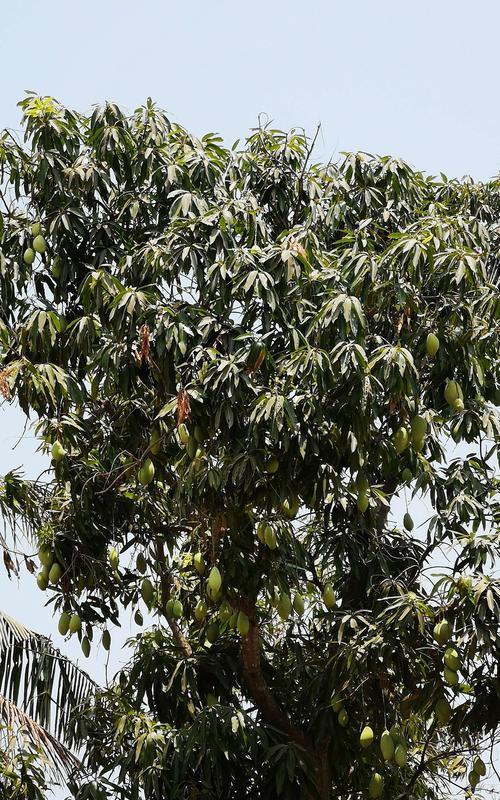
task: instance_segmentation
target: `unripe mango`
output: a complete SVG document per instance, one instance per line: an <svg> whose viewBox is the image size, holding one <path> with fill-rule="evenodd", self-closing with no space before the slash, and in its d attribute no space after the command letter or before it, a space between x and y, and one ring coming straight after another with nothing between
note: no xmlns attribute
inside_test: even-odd
<svg viewBox="0 0 500 800"><path fill-rule="evenodd" d="M41 254L45 253L46 249L46 244L45 240L43 236L39 234L34 238L33 243L33 247L34 251Z"/></svg>
<svg viewBox="0 0 500 800"><path fill-rule="evenodd" d="M449 405L453 406L455 401L459 399L463 401L463 393L459 383L454 380L448 380L446 384L444 392L444 396L446 401Z"/></svg>
<svg viewBox="0 0 500 800"><path fill-rule="evenodd" d="M63 612L60 617L58 623L58 630L61 635L64 636L68 633L70 622L70 614L66 612Z"/></svg>
<svg viewBox="0 0 500 800"><path fill-rule="evenodd" d="M362 731L360 735L360 744L363 749L367 749L373 743L374 737L374 732L370 726L365 726Z"/></svg>
<svg viewBox="0 0 500 800"><path fill-rule="evenodd" d="M89 639L87 637L83 637L81 644L81 647L83 654L85 658L88 658L90 654L91 647Z"/></svg>
<svg viewBox="0 0 500 800"><path fill-rule="evenodd" d="M458 675L456 671L452 670L445 666L443 674L444 675L444 679L448 685L452 686L456 686L459 682Z"/></svg>
<svg viewBox="0 0 500 800"><path fill-rule="evenodd" d="M396 432L394 438L394 445L397 453L399 454L405 450L408 446L410 442L409 434L407 428L402 425Z"/></svg>
<svg viewBox="0 0 500 800"><path fill-rule="evenodd" d="M276 456L272 456L265 464L265 471L269 474L274 474L278 471L279 467L279 462Z"/></svg>
<svg viewBox="0 0 500 800"><path fill-rule="evenodd" d="M473 767L473 771L478 775L483 778L486 774L486 766L482 759L478 757L474 760Z"/></svg>
<svg viewBox="0 0 500 800"><path fill-rule="evenodd" d="M205 561L203 556L201 552L196 552L193 558L193 564L195 568L199 575L203 575L205 568Z"/></svg>
<svg viewBox="0 0 500 800"><path fill-rule="evenodd" d="M151 459L147 458L142 465L138 472L138 479L141 484L145 486L151 483L154 477L155 471L154 465Z"/></svg>
<svg viewBox="0 0 500 800"><path fill-rule="evenodd" d="M47 589L48 585L48 579L47 574L46 576L42 570L37 576L37 583L38 587L41 591L45 591Z"/></svg>
<svg viewBox="0 0 500 800"><path fill-rule="evenodd" d="M396 763L399 767L404 767L407 763L407 754L406 747L401 743L396 746L394 755L394 759Z"/></svg>
<svg viewBox="0 0 500 800"><path fill-rule="evenodd" d="M426 341L426 350L427 354L431 357L435 357L438 351L440 344L438 337L432 332L427 335Z"/></svg>
<svg viewBox="0 0 500 800"><path fill-rule="evenodd" d="M446 649L443 659L445 666L452 670L456 672L460 669L460 660L459 655L456 649L450 647Z"/></svg>
<svg viewBox="0 0 500 800"><path fill-rule="evenodd" d="M277 606L277 610L280 617L284 621L286 621L290 615L292 608L290 597L286 593L282 593L279 598Z"/></svg>
<svg viewBox="0 0 500 800"><path fill-rule="evenodd" d="M378 773L374 773L371 778L369 783L368 790L370 798L376 799L381 797L383 793L384 787L384 778Z"/></svg>
<svg viewBox="0 0 500 800"><path fill-rule="evenodd" d="M446 724L450 721L452 714L452 709L447 699L443 697L438 700L434 709L437 721L441 724Z"/></svg>
<svg viewBox="0 0 500 800"><path fill-rule="evenodd" d="M250 623L247 615L243 611L239 611L237 619L237 630L241 636L246 636L249 631Z"/></svg>
<svg viewBox="0 0 500 800"><path fill-rule="evenodd" d="M44 546L39 549L38 554L39 559L41 564L45 567L50 568L54 560L54 555L51 549Z"/></svg>
<svg viewBox="0 0 500 800"><path fill-rule="evenodd" d="M342 708L339 712L337 718L340 726L345 728L348 724L349 720L347 712L345 708Z"/></svg>
<svg viewBox="0 0 500 800"><path fill-rule="evenodd" d="M205 619L207 612L207 605L201 598L197 604L194 610L194 616L197 622L201 622Z"/></svg>
<svg viewBox="0 0 500 800"><path fill-rule="evenodd" d="M30 265L34 263L35 257L35 252L32 248L28 248L24 251L23 256L23 260L26 265Z"/></svg>
<svg viewBox="0 0 500 800"><path fill-rule="evenodd" d="M222 577L220 572L217 566L213 566L210 572L208 579L208 586L213 593L218 593L222 584Z"/></svg>
<svg viewBox="0 0 500 800"><path fill-rule="evenodd" d="M296 593L293 600L293 607L296 613L301 617L304 612L305 608L304 598L300 593Z"/></svg>
<svg viewBox="0 0 500 800"><path fill-rule="evenodd" d="M154 596L154 588L152 582L148 578L144 578L141 584L141 596L144 601L148 606L152 603Z"/></svg>
<svg viewBox="0 0 500 800"><path fill-rule="evenodd" d="M380 749L383 757L385 761L390 761L394 756L395 749L393 740L388 730L384 730L381 735L380 742Z"/></svg>
<svg viewBox="0 0 500 800"><path fill-rule="evenodd" d="M55 441L52 446L51 451L52 458L56 464L59 462L66 456L66 451L62 445L59 441Z"/></svg>
<svg viewBox="0 0 500 800"><path fill-rule="evenodd" d="M72 634L78 633L81 629L81 619L77 613L71 615L69 622L69 632Z"/></svg>
<svg viewBox="0 0 500 800"><path fill-rule="evenodd" d="M403 519L403 523L404 527L408 532L412 531L414 527L414 523L412 518L410 514L406 512Z"/></svg>
<svg viewBox="0 0 500 800"><path fill-rule="evenodd" d="M62 575L62 569L58 562L54 562L51 567L48 576L49 582L53 585L57 584L60 579Z"/></svg>
<svg viewBox="0 0 500 800"><path fill-rule="evenodd" d="M327 609L331 609L335 607L336 603L336 598L334 590L332 584L329 583L325 585L322 596L323 602Z"/></svg>
<svg viewBox="0 0 500 800"><path fill-rule="evenodd" d="M109 651L110 649L111 641L111 637L110 633L108 629L105 629L103 632L101 641L104 650Z"/></svg>

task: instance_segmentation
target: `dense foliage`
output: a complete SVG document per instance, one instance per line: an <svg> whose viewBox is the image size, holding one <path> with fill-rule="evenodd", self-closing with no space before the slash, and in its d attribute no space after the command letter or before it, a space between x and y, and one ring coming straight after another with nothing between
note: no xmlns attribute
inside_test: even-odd
<svg viewBox="0 0 500 800"><path fill-rule="evenodd" d="M51 99L29 96L23 102L25 143L5 132L0 140L2 190L0 274L0 389L32 417L54 469L36 486L11 473L0 484L0 504L6 516L19 517L36 540L42 565L37 581L60 616L59 630L80 637L85 655L110 645L114 625L130 611L145 630L133 643L129 665L75 720L74 734L84 742L84 768L71 789L78 798L365 798L443 798L486 778L477 754L494 742L500 723L500 582L494 571L500 552L498 483L500 302L498 288L500 184L429 178L395 158L348 153L338 164L313 165L311 142L301 133L259 128L229 151L212 133L199 139L169 121L150 101L129 117L111 103L86 116L67 110ZM397 496L424 496L433 511L417 531L409 513L395 522L389 504ZM430 568L446 549L447 564L438 580Z"/></svg>

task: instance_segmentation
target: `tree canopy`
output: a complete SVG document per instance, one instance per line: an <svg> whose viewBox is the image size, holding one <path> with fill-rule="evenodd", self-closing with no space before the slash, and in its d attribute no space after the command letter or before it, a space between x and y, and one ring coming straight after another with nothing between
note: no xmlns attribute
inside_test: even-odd
<svg viewBox="0 0 500 800"><path fill-rule="evenodd" d="M500 183L429 177L397 158L347 153L336 163L314 164L313 143L302 131L258 127L229 150L214 133L198 138L172 122L150 101L129 116L110 102L87 115L68 110L52 99L29 95L22 101L25 141L5 131L0 140L0 391L34 421L42 447L52 459L50 472L35 483L11 472L0 482L0 507L7 518L22 522L41 557L38 583L57 613L61 633L80 637L84 654L109 648L120 617L132 614L144 631L130 642L130 663L74 717L71 735L81 742L83 765L70 787L78 799L204 798L442 798L485 781L481 753L495 744L500 722L500 581L495 570L500 552L498 481L500 304L498 286ZM425 496L431 515L417 531L409 512L395 521L390 504L396 496ZM449 555L439 577L431 567L444 548Z"/></svg>

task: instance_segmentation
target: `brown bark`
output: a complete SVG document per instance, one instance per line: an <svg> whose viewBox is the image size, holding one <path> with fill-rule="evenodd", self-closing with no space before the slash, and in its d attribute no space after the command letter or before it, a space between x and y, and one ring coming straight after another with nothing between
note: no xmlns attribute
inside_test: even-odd
<svg viewBox="0 0 500 800"><path fill-rule="evenodd" d="M250 696L255 703L264 720L275 727L302 749L313 768L317 792L321 800L326 800L330 799L331 774L328 762L328 755L329 737L323 740L317 748L300 727L296 725L279 705L269 689L262 672L261 655L261 650L258 627L253 613L250 617L250 627L248 635L241 640L241 657L243 678Z"/></svg>
<svg viewBox="0 0 500 800"><path fill-rule="evenodd" d="M168 572L165 568L165 557L163 545L159 540L155 545L155 554L157 562L160 568L160 596L161 610L167 622L176 641L186 658L192 657L192 649L190 644L175 621L167 615L166 608L167 603L170 598L171 584L170 576Z"/></svg>

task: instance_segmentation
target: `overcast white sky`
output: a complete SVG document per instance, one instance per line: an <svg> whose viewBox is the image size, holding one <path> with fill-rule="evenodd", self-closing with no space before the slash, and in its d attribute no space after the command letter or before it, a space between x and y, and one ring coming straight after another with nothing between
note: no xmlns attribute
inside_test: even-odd
<svg viewBox="0 0 500 800"><path fill-rule="evenodd" d="M104 100L114 100L131 111L150 95L171 117L198 134L218 130L228 143L245 136L263 113L283 129L298 125L311 132L321 123L316 157L324 161L347 149L400 156L426 172L487 179L500 171L500 106L498 102L500 6L497 0L420 0L417 4L396 0L286 0L254 0L250 3L221 0L173 3L168 0L86 0L82 3L26 1L2 3L0 62L0 127L20 128L17 104L26 88L54 96L67 105L83 111ZM29 431L14 451L24 423L19 413L5 405L0 408L0 475L20 464L33 477L45 467ZM0 571L0 607L41 632L53 633L55 626L39 592L28 579L13 584ZM98 680L104 676L103 652L89 667ZM80 652L74 644L62 644L63 650L74 657ZM413 510L418 524L423 520L425 509L420 505ZM112 654L113 669L122 657L115 649Z"/></svg>

